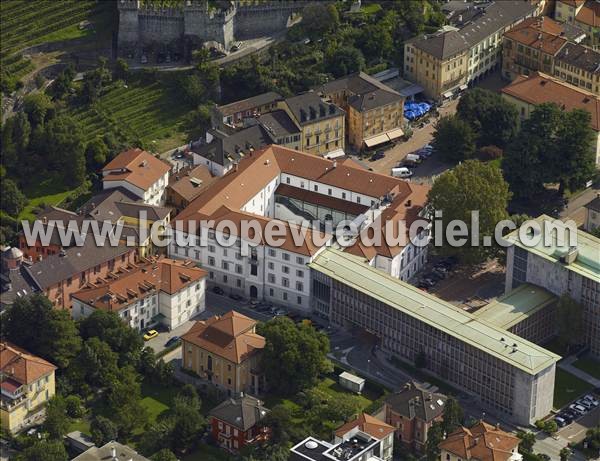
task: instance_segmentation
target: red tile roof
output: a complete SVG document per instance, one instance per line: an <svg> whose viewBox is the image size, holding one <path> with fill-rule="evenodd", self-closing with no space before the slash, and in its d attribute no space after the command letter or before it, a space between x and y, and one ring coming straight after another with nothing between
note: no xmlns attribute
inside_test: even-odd
<svg viewBox="0 0 600 461"><path fill-rule="evenodd" d="M206 320L197 322L182 336L182 340L195 345L203 349L237 364L241 363L265 347L265 338L254 332L256 321L235 311L230 311L222 316L214 316Z"/></svg>
<svg viewBox="0 0 600 461"><path fill-rule="evenodd" d="M507 433L491 425L482 421L470 429L462 427L448 436L446 439L439 444L439 448L447 451L463 459L469 460L486 461L506 461L510 459L513 454L518 448L519 440L517 437Z"/></svg>
<svg viewBox="0 0 600 461"><path fill-rule="evenodd" d="M53 372L57 367L51 363L41 358L31 354L25 350L7 342L0 342L0 372L6 377L13 381L13 385L19 387L14 383L23 384L30 384L36 381L40 378Z"/></svg>
<svg viewBox="0 0 600 461"><path fill-rule="evenodd" d="M151 154L138 148L122 152L107 164L102 170L105 174L102 181L126 181L138 187L143 190L147 190L151 186L167 173L171 169L171 165L157 158Z"/></svg>
<svg viewBox="0 0 600 461"><path fill-rule="evenodd" d="M588 0L583 6L576 15L575 19L577 21L593 27L600 27L600 3L593 0Z"/></svg>
<svg viewBox="0 0 600 461"><path fill-rule="evenodd" d="M560 34L564 31L562 25L548 17L543 16L526 19L505 33L504 36L529 47L535 48L552 55L558 52L568 40Z"/></svg>
<svg viewBox="0 0 600 461"><path fill-rule="evenodd" d="M361 431L379 440L384 438L395 431L394 427L366 413L361 413L357 418L346 423L337 429L335 431L335 436L342 437L351 430L357 427Z"/></svg>
<svg viewBox="0 0 600 461"><path fill-rule="evenodd" d="M560 106L563 110L570 111L576 109L582 109L588 111L591 115L591 126L596 131L600 131L600 97L589 92L548 75L538 72L536 72L528 77L522 76L517 77L512 83L502 89L502 93L532 104L550 103L554 103Z"/></svg>

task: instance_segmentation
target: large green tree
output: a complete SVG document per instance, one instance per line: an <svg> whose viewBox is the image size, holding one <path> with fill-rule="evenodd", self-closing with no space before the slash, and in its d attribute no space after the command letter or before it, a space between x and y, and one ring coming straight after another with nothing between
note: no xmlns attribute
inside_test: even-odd
<svg viewBox="0 0 600 461"><path fill-rule="evenodd" d="M2 316L2 329L3 337L37 355L50 361L61 368L67 367L72 360L78 353L81 347L81 341L74 322L67 311L54 309L51 302L44 295L35 293L29 296L18 298L15 302Z"/></svg>
<svg viewBox="0 0 600 461"><path fill-rule="evenodd" d="M427 461L438 461L440 454L440 450L437 446L444 440L444 430L442 422L434 422L427 432L427 439L425 448Z"/></svg>
<svg viewBox="0 0 600 461"><path fill-rule="evenodd" d="M344 45L336 48L327 53L325 59L325 70L336 78L356 72L364 70L365 66L365 58L360 50L350 45Z"/></svg>
<svg viewBox="0 0 600 461"><path fill-rule="evenodd" d="M436 153L445 160L455 162L472 158L475 152L475 133L469 124L455 115L443 117L436 124L436 131L434 132L432 144Z"/></svg>
<svg viewBox="0 0 600 461"><path fill-rule="evenodd" d="M458 256L463 261L474 263L482 262L497 255L500 248L494 238L497 224L508 217L507 207L510 196L508 185L503 179L501 171L496 166L475 160L469 160L446 172L436 179L428 197L431 208L441 215L442 226L434 225L434 239L437 248L442 254ZM463 235L459 227L454 243L448 239L448 232L453 231L449 224L454 219L463 223L468 235ZM474 213L478 213L479 226L473 226ZM465 240L461 246L460 240Z"/></svg>
<svg viewBox="0 0 600 461"><path fill-rule="evenodd" d="M329 371L331 365L326 355L329 351L329 341L326 335L318 332L311 326L303 324L297 325L290 319L286 317L279 317L259 326L258 333L265 337L266 343L262 358L267 380L272 388L277 392L288 395L295 393L314 384L321 373Z"/></svg>
<svg viewBox="0 0 600 461"><path fill-rule="evenodd" d="M63 436L68 432L69 419L66 413L66 402L62 396L57 395L48 402L46 409L46 417L43 426L44 431L47 432L50 439L58 440L62 440Z"/></svg>
<svg viewBox="0 0 600 461"><path fill-rule="evenodd" d="M17 216L24 208L27 202L26 196L21 192L16 183L12 180L4 177L0 182L0 201L1 205L0 209L11 216Z"/></svg>
<svg viewBox="0 0 600 461"><path fill-rule="evenodd" d="M450 396L447 400L445 404L443 415L443 419L442 423L444 432L448 434L452 433L462 425L464 421L464 413L462 408L459 403L454 397Z"/></svg>
<svg viewBox="0 0 600 461"><path fill-rule="evenodd" d="M98 415L93 418L91 422L90 429L92 440L97 446L101 446L108 442L112 440L116 440L118 436L118 429L115 423L114 423L109 419L101 415Z"/></svg>
<svg viewBox="0 0 600 461"><path fill-rule="evenodd" d="M67 461L69 458L64 445L62 441L58 440L53 441L45 440L41 440L36 442L31 446L24 449L21 453L16 455L15 460L18 461Z"/></svg>
<svg viewBox="0 0 600 461"><path fill-rule="evenodd" d="M501 97L498 93L480 88L476 88L467 92L460 100L457 107L457 116L467 122L475 132L478 146L494 145L504 148L513 138L518 130L519 116L516 107Z"/></svg>

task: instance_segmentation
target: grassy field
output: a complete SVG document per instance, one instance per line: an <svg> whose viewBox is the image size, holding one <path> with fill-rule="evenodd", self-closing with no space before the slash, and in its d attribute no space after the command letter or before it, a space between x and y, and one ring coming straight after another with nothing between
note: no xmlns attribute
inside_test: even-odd
<svg viewBox="0 0 600 461"><path fill-rule="evenodd" d="M600 362L587 357L583 357L573 363L575 367L596 378L600 380Z"/></svg>
<svg viewBox="0 0 600 461"><path fill-rule="evenodd" d="M210 446L205 444L201 444L194 452L184 457L182 461L227 461L233 459L225 451L217 447Z"/></svg>
<svg viewBox="0 0 600 461"><path fill-rule="evenodd" d="M64 181L62 179L58 180L52 176L44 179L32 186L27 188L23 191L29 200L28 204L18 216L18 220L34 220L35 216L33 212L37 207L43 204L58 206L74 192L74 190L65 189Z"/></svg>
<svg viewBox="0 0 600 461"><path fill-rule="evenodd" d="M574 399L593 388L592 385L565 371L557 367L556 370L554 397L554 407L558 409L563 407Z"/></svg>
<svg viewBox="0 0 600 461"><path fill-rule="evenodd" d="M181 124L189 110L186 106L177 102L161 82L147 84L134 82L130 82L126 85L117 83L92 106L74 110L71 114L80 121L88 139L101 135L109 128L121 133L129 139L141 139L151 150L159 152L178 146L186 142L186 138L181 131Z"/></svg>
<svg viewBox="0 0 600 461"><path fill-rule="evenodd" d="M24 59L20 53L24 48L43 43L74 39L94 34L94 29L78 27L82 21L103 24L111 15L111 2L104 1L96 2L92 0L38 0L34 1L18 0L3 0L0 4L0 21L3 25L0 29L0 60L3 70L10 75L20 78L29 72L33 67L28 59Z"/></svg>

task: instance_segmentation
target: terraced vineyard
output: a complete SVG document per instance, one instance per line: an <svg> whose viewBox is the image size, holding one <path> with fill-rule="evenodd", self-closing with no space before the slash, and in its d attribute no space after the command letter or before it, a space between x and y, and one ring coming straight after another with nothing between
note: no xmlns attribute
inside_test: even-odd
<svg viewBox="0 0 600 461"><path fill-rule="evenodd" d="M114 88L104 95L92 106L88 108L75 110L72 114L82 125L88 139L101 135L110 128L128 139L140 139L146 143L151 143L171 136L180 130L180 124L188 111L186 106L178 103L176 98L169 96L168 91L160 82L149 84L131 84L127 87L123 85Z"/></svg>
<svg viewBox="0 0 600 461"><path fill-rule="evenodd" d="M20 78L32 69L31 63L20 54L23 49L41 43L78 38L90 33L88 29L80 29L79 24L85 20L93 21L101 14L106 13L111 5L110 1L78 0L1 0L0 5L0 61L4 75Z"/></svg>

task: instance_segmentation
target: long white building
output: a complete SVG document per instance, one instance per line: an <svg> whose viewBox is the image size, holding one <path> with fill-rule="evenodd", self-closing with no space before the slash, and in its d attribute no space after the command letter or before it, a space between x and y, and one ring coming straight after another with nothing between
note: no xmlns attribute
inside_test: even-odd
<svg viewBox="0 0 600 461"><path fill-rule="evenodd" d="M208 271L210 283L221 286L228 292L310 310L310 279L307 265L328 245L334 243L334 236L324 228L306 230L309 223L330 221L333 227L344 221L353 222L364 232L387 222L405 221L407 226L421 217L429 188L368 171L351 160L333 161L274 145L248 155L192 202L173 222L177 238L172 241L168 250L171 257L192 259ZM347 246L346 250L365 259L370 265L385 271L392 276L408 280L418 272L426 261L426 248L417 244L430 238L426 226L415 238L399 245L385 245L386 230L381 230L383 244L379 246L364 245L359 242ZM250 245L249 239L236 233L233 247L223 243L232 231L218 227L226 222L234 222L239 230L243 221L254 220L263 236L246 256L241 249ZM269 228L281 225L281 245L270 244L264 237ZM306 234L300 245L293 238L305 230ZM193 242L190 247L183 243L189 240ZM203 220L213 222L201 224Z"/></svg>

